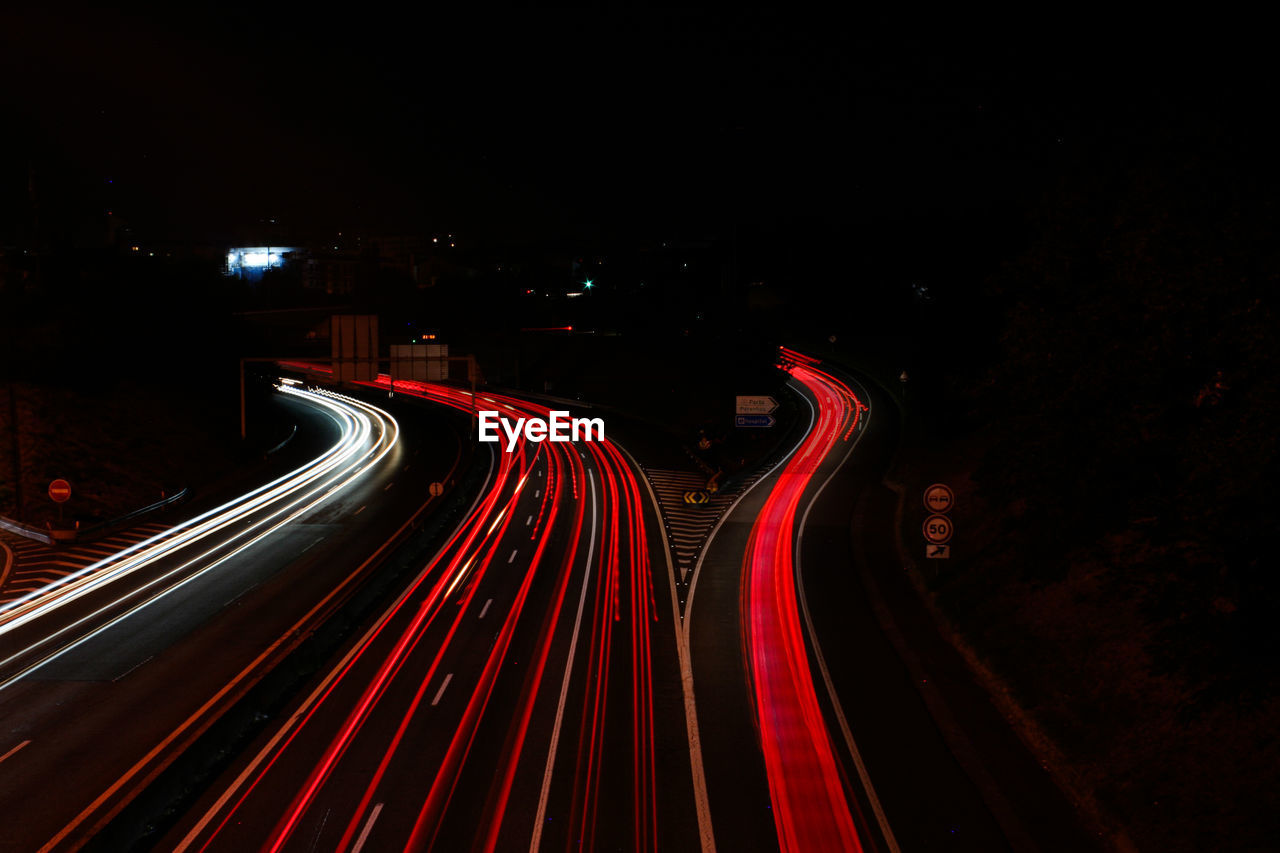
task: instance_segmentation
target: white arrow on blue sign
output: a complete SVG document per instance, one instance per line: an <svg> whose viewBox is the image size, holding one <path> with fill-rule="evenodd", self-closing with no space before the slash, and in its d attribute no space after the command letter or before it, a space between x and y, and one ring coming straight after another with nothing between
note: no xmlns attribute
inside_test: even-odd
<svg viewBox="0 0 1280 853"><path fill-rule="evenodd" d="M775 425L776 421L772 415L735 415L735 426L740 427L771 427Z"/></svg>

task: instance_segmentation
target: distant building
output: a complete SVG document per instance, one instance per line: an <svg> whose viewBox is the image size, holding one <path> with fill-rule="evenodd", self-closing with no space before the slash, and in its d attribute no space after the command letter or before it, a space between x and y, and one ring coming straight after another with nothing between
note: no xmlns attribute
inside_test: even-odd
<svg viewBox="0 0 1280 853"><path fill-rule="evenodd" d="M360 254L339 249L334 250L323 249L301 252L299 260L303 288L322 291L328 294L349 294L362 289L366 279L367 262Z"/></svg>
<svg viewBox="0 0 1280 853"><path fill-rule="evenodd" d="M370 250L377 257L379 268L400 272L407 276L418 286L426 286L430 284L430 279L427 271L430 254L430 244L425 236L382 235L367 237L366 242Z"/></svg>
<svg viewBox="0 0 1280 853"><path fill-rule="evenodd" d="M405 278L420 287L430 287L443 271L447 274L456 272L457 262L444 257L445 251L425 235L384 235L370 236L339 233L336 238L323 242L307 241L301 246L236 248L226 252L226 273L246 280L258 280L267 269L284 268L293 270L304 289L336 295L364 292L388 274Z"/></svg>
<svg viewBox="0 0 1280 853"><path fill-rule="evenodd" d="M282 267L290 260L295 248L272 246L270 247L257 247L235 248L229 250L226 257L226 274L248 280L259 280L266 269Z"/></svg>

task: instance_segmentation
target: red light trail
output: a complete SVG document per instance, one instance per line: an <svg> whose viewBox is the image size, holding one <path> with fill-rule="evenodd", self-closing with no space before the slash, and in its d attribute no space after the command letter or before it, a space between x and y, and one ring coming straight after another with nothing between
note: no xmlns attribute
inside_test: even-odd
<svg viewBox="0 0 1280 853"><path fill-rule="evenodd" d="M326 746L312 754L306 776L276 819L261 849L274 851L314 844L313 824L332 827L331 849L349 851L362 847L384 806L410 812L412 829L392 845L407 850L443 849L444 837L456 844L460 825L473 827L469 849L486 850L541 843L586 850L627 837L635 850L657 850L658 822L652 673L652 626L658 619L640 489L635 472L611 441L536 444L522 440L512 453L500 452L489 485L446 544L342 660L282 732L267 745L182 842L178 849L222 849L241 840L240 812L257 798L269 799L282 782L271 773L342 689L360 698L339 711L340 725L324 734ZM444 685L469 690L442 736L440 756L425 766L404 747L422 729L425 703L447 667L446 658L472 627L484 590L510 583L516 585L489 648L471 672L450 673ZM548 675L555 671L576 685L577 750L557 756L533 721L539 708L548 717ZM545 781L538 814L556 812L556 822L532 827L528 809L510 810L517 777L542 776L543 765L573 797L548 809ZM479 401L466 391L436 384L396 380L395 392L420 397L470 413ZM557 641L574 621L568 592L578 582L591 604L585 630L585 668L573 660L578 624L567 656ZM480 813L452 805L478 748L484 749L488 790ZM548 408L505 395L485 393L479 399L510 417L549 416ZM350 787L350 771L337 781L345 760L368 764L371 741L377 757L341 814L328 805ZM513 582L504 546L527 525L532 551L514 568L523 573ZM413 763L421 788L389 790L395 763ZM516 658L516 636L532 631L532 659ZM605 749L607 731L610 742L630 740L629 753ZM537 586L550 590L547 605L532 606ZM408 685L412 698L393 700L394 684ZM619 802L629 802L627 827L618 825ZM505 732L496 751L490 733L497 725ZM494 695L512 696L517 699L495 708ZM443 640L422 643L433 626ZM377 732L365 724L376 714L381 722ZM557 734L565 702L555 712ZM473 789L468 789L467 805L478 802ZM390 387L385 375L371 386ZM540 496L523 495L538 484Z"/></svg>
<svg viewBox="0 0 1280 853"><path fill-rule="evenodd" d="M817 360L782 349L784 368L813 394L818 404L814 426L787 463L754 523L744 558L741 602L749 675L780 848L784 851L858 851L862 849L839 764L817 697L799 615L794 562L796 510L816 471L837 444L850 438L865 407L843 382L814 366Z"/></svg>

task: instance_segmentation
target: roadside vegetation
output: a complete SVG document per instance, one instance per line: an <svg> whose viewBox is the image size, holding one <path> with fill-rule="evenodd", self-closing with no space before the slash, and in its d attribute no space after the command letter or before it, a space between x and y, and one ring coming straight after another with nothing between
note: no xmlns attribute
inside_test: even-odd
<svg viewBox="0 0 1280 853"><path fill-rule="evenodd" d="M1272 849L1280 833L1280 740L1280 582L1268 551L1280 537L1280 518L1273 495L1280 472L1280 315L1274 169L1231 139L1183 130L1153 135L1151 145L1065 176L1045 196L1028 222L1029 245L987 279L981 302L1000 322L999 350L979 369L952 373L929 406L916 408L904 475L911 500L934 478L957 484L955 558L922 575L937 606L989 676L1024 733L1084 804L1111 829L1118 847L1168 851ZM917 544L919 521L909 514L904 541ZM944 345L963 347L963 336L953 334Z"/></svg>

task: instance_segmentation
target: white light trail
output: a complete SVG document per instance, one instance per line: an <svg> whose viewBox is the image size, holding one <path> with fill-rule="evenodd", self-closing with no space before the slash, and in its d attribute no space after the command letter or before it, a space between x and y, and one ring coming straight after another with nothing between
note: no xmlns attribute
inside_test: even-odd
<svg viewBox="0 0 1280 853"><path fill-rule="evenodd" d="M338 442L310 462L261 487L0 607L0 636L60 608L237 523L253 522L216 543L204 552L61 629L44 636L0 662L2 667L159 585L161 589L96 630L24 669L23 673L91 637L162 596L200 576L335 494L384 457L397 444L399 428L395 419L383 410L333 392L310 392L279 385L279 390L324 407L343 430ZM239 541L239 545L204 568L164 588L163 584L191 567Z"/></svg>

